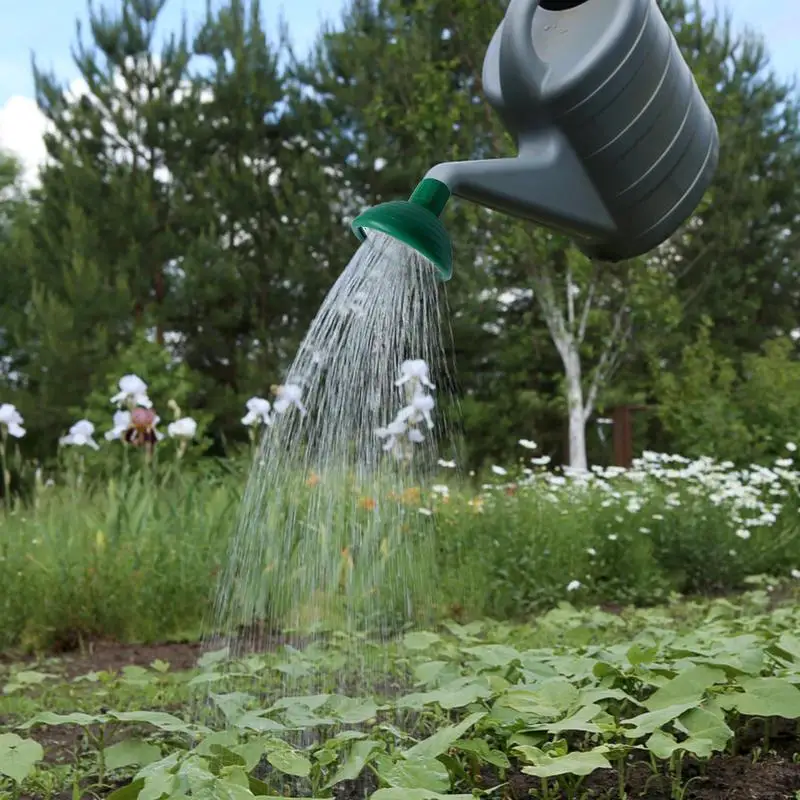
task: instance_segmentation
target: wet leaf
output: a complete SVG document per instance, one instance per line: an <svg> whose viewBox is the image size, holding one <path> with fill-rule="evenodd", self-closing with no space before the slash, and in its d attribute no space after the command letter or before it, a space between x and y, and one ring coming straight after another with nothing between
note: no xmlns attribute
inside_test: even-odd
<svg viewBox="0 0 800 800"><path fill-rule="evenodd" d="M403 644L406 649L413 650L417 650L421 651L429 648L441 641L441 637L435 633L422 631L408 633L404 637Z"/></svg>
<svg viewBox="0 0 800 800"><path fill-rule="evenodd" d="M312 765L311 761L304 755L286 745L267 750L267 760L273 767L286 774L298 777L308 777L311 771Z"/></svg>
<svg viewBox="0 0 800 800"><path fill-rule="evenodd" d="M432 759L445 752L474 725L486 716L482 711L470 715L459 724L443 727L434 734L415 745L404 753L407 759Z"/></svg>
<svg viewBox="0 0 800 800"><path fill-rule="evenodd" d="M356 779L369 761L372 754L384 747L383 743L368 739L354 742L350 748L346 758L330 781L324 787L329 788L342 781Z"/></svg>
<svg viewBox="0 0 800 800"><path fill-rule="evenodd" d="M413 760L401 760L394 762L388 770L379 772L382 781L392 787L408 789L423 789L435 792L446 792L450 787L450 776L445 766L435 758L418 758Z"/></svg>

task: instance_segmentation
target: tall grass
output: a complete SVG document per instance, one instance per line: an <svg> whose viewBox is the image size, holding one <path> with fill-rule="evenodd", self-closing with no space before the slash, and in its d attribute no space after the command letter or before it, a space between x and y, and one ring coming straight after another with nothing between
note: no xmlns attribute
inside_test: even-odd
<svg viewBox="0 0 800 800"><path fill-rule="evenodd" d="M544 472L502 485L478 487L456 478L403 498L410 527L417 515L433 514L439 583L424 599L440 613L519 618L566 600L576 603L651 604L675 593L716 593L739 590L754 573L800 579L800 517L796 473L777 470L746 475L706 464L703 469L663 464L618 474L576 479ZM173 468L160 475L136 470L82 488L74 483L37 490L35 502L0 517L0 649L70 647L98 637L135 641L198 635L209 612L239 509L245 470L202 472L196 469L183 472ZM375 553L352 560L346 552L329 570L333 576L380 556L383 541L375 543ZM392 571L415 569L401 561L384 564L395 582L404 580ZM298 483L298 493L315 491L304 480ZM275 608L277 626L284 610ZM368 503L356 513L371 513Z"/></svg>
<svg viewBox="0 0 800 800"><path fill-rule="evenodd" d="M90 637L136 640L198 633L199 625L211 599L240 495L238 481L220 476L172 473L158 482L146 472L135 472L122 479L113 479L90 488L52 487L38 493L36 507L18 510L0 521L0 648L18 645L28 649L44 646L71 647Z"/></svg>

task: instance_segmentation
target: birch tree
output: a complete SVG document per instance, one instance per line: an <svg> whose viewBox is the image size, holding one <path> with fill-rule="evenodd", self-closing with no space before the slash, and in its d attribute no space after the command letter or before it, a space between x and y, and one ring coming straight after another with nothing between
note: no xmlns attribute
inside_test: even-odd
<svg viewBox="0 0 800 800"><path fill-rule="evenodd" d="M658 253L650 257L614 264L590 261L561 237L520 225L512 232L497 232L494 238L505 240L495 267L515 283L501 293L500 298L514 297L513 306L527 305L536 310L545 324L562 366L562 387L568 426L568 463L571 470L582 471L588 468L586 427L633 345L642 345L645 340L674 325L679 317L679 307L673 295L674 277L671 260Z"/></svg>

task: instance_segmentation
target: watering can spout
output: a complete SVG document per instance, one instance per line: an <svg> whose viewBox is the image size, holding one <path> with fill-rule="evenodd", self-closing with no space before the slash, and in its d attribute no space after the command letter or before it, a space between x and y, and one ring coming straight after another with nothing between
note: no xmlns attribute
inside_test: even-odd
<svg viewBox="0 0 800 800"><path fill-rule="evenodd" d="M547 227L581 238L605 237L616 232L617 228L613 219L572 149L557 131L545 131L534 140L528 139L517 157L442 163L434 166L425 177L445 184L453 195L508 215L537 222Z"/></svg>

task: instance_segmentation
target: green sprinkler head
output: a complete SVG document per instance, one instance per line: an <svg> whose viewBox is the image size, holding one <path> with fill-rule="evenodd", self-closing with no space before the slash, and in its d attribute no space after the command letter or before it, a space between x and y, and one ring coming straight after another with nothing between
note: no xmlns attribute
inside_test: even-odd
<svg viewBox="0 0 800 800"><path fill-rule="evenodd" d="M452 275L452 247L450 239L439 217L451 195L449 188L443 182L433 179L424 179L417 186L408 201L391 201L368 209L354 220L351 226L357 238L362 242L367 238L366 229L379 231L397 239L417 251L434 264L442 281L448 281Z"/></svg>

